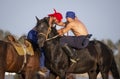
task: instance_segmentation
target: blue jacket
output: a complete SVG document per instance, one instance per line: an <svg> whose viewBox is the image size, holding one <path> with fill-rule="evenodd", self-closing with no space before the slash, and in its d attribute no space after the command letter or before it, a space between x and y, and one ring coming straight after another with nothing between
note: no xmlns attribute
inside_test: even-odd
<svg viewBox="0 0 120 79"><path fill-rule="evenodd" d="M37 36L38 32L34 30L31 30L28 32L27 39L29 39L32 43L37 44L39 43L37 43L38 39Z"/></svg>

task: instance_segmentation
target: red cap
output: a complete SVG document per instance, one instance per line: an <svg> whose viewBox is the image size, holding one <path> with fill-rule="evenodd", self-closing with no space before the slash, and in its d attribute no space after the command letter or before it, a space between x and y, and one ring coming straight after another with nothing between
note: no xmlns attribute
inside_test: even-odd
<svg viewBox="0 0 120 79"><path fill-rule="evenodd" d="M57 12L56 11L54 8L54 12L56 12L52 14L48 14L48 16L56 17L56 19L60 22L63 18L61 13Z"/></svg>

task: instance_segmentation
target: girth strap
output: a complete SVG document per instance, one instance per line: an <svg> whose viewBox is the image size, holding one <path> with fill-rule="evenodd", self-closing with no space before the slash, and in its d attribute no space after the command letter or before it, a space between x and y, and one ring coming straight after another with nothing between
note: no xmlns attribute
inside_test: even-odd
<svg viewBox="0 0 120 79"><path fill-rule="evenodd" d="M21 68L18 73L22 73L21 72L25 66L25 65L27 62L27 56L26 58L27 54L26 56L27 53L25 47L26 46L21 44L22 47L24 51L24 60Z"/></svg>

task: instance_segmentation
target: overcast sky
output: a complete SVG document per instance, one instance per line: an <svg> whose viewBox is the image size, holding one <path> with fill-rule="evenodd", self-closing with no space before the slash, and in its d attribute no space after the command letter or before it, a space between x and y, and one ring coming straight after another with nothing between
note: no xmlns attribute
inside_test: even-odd
<svg viewBox="0 0 120 79"><path fill-rule="evenodd" d="M42 18L46 16L50 13L54 13L53 9L54 7L57 11L62 13L64 17L63 21L65 21L65 15L66 11L74 11L79 19L85 24L89 32L89 33L93 34L92 38L97 38L98 40L105 39L110 39L116 42L120 39L120 0L0 0L0 29L6 30L11 32L12 34L20 36L23 34L27 34L29 30L33 28L35 26L36 22L35 16L37 16L40 18Z"/></svg>

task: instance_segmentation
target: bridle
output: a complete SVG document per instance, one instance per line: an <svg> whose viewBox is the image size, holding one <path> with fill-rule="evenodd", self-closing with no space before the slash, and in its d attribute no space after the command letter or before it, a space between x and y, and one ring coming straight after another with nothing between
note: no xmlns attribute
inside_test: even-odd
<svg viewBox="0 0 120 79"><path fill-rule="evenodd" d="M45 36L45 41L48 41L56 38L60 35L56 35L50 38L48 38L49 33L51 32L51 27L53 26L49 26L49 27L46 34L41 32L39 33L38 34L38 35L42 35Z"/></svg>

